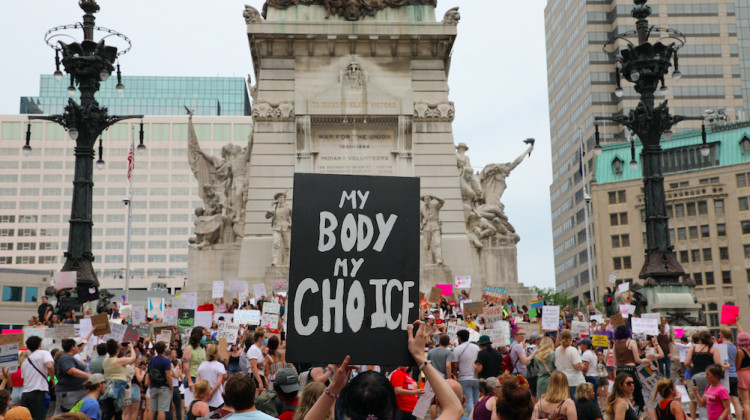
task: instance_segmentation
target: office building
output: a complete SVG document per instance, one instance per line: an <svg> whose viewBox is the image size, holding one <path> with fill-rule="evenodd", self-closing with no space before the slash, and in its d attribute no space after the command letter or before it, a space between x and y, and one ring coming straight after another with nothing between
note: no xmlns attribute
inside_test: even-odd
<svg viewBox="0 0 750 420"><path fill-rule="evenodd" d="M553 181L550 188L556 283L558 290L568 292L577 304L585 304L589 297L588 255L604 254L600 244L594 241L588 253L586 247L583 181L579 172L580 160L584 162L587 181L592 181L594 173L593 153L588 153L581 159L579 145L583 142L587 151L593 149L594 117L628 113L637 104L639 99L631 84L623 79L624 96L615 97L614 48L610 45L605 53L601 46L613 36L635 30L635 20L631 15L633 0L550 0L545 10L550 126ZM679 50L679 62L682 79L677 83L668 76L666 80L667 91L657 91L657 102L667 99L674 115L703 116L705 110L723 108L731 121L745 120L750 104L750 8L746 2L737 0L718 0L713 2L653 1L648 3L652 9L649 24L680 30L687 38L687 44ZM624 127L611 123L600 123L603 144L624 142L628 135ZM686 121L673 128L676 132L700 127L700 121ZM600 282L608 273L595 265L592 276ZM598 301L603 294L601 290L593 290ZM651 42L656 42L657 31L653 31ZM626 42L619 40L616 45L622 49ZM592 225L592 233L599 227ZM594 208L601 204L593 201ZM628 39L636 41L631 34Z"/></svg>

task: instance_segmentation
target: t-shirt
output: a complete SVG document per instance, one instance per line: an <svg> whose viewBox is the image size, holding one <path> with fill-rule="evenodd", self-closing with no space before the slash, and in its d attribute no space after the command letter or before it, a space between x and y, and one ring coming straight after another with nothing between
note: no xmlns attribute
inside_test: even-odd
<svg viewBox="0 0 750 420"><path fill-rule="evenodd" d="M704 395L706 402L707 415L709 420L717 420L724 410L722 400L727 400L730 398L727 389L720 384L715 387L711 385L707 385Z"/></svg>
<svg viewBox="0 0 750 420"><path fill-rule="evenodd" d="M464 380L475 379L475 372L473 367L473 363L477 358L479 350L478 346L475 343L465 342L453 349L453 361L458 361L458 377L459 381Z"/></svg>
<svg viewBox="0 0 750 420"><path fill-rule="evenodd" d="M80 412L86 414L90 419L95 420L101 420L102 414L100 406L98 401L88 396L86 396L83 401L83 404L81 405Z"/></svg>
<svg viewBox="0 0 750 420"><path fill-rule="evenodd" d="M49 351L43 350L35 350L24 362L21 368L23 381L24 379L23 392L25 393L37 390L48 391L48 386L47 379L48 371L45 365L50 362L54 363L53 359Z"/></svg>
<svg viewBox="0 0 750 420"><path fill-rule="evenodd" d="M232 419L237 420L276 420L276 418L257 410L253 411L241 413L236 413L231 416Z"/></svg>
<svg viewBox="0 0 750 420"><path fill-rule="evenodd" d="M91 374L98 373L103 374L103 362L107 357L107 355L104 355L100 356L98 355L92 359L91 360L89 368Z"/></svg>
<svg viewBox="0 0 750 420"><path fill-rule="evenodd" d="M149 363L148 369L150 384L150 388L168 387L169 385L166 381L166 371L170 371L172 366L170 360L164 356L156 355ZM161 376L160 380L152 376L150 372L155 369L163 376Z"/></svg>
<svg viewBox="0 0 750 420"><path fill-rule="evenodd" d="M678 349L678 353L679 361L680 363L684 363L686 358L686 356L689 350L692 346L692 343L688 342L688 344L684 344L680 342L678 342L673 345Z"/></svg>
<svg viewBox="0 0 750 420"><path fill-rule="evenodd" d="M295 415L295 411L290 409L278 413L277 419L282 420L293 420L293 419ZM289 408L293 408L290 406L294 406L297 407L299 404L299 398L297 397L289 404Z"/></svg>
<svg viewBox="0 0 750 420"><path fill-rule="evenodd" d="M219 376L224 375L226 371L223 364L217 361L206 361L199 366L197 373L202 379L208 381L212 390L216 384ZM223 404L224 402L222 395L223 391L223 386L222 384L207 403L211 407L217 407Z"/></svg>
<svg viewBox="0 0 750 420"><path fill-rule="evenodd" d="M449 348L437 347L429 351L427 355L427 359L431 361L434 368L440 372L443 376L445 378L447 374L446 369L446 362L453 362L452 352Z"/></svg>
<svg viewBox="0 0 750 420"><path fill-rule="evenodd" d="M730 368L727 371L727 376L730 378L736 378L737 376L736 365L736 361L737 349L735 345L730 342L724 344L726 344L728 359L728 363L730 364Z"/></svg>
<svg viewBox="0 0 750 420"><path fill-rule="evenodd" d="M595 354L593 350L588 350L581 356L582 362L589 362L588 369L584 376L597 376L597 368L598 358L596 354Z"/></svg>
<svg viewBox="0 0 750 420"><path fill-rule="evenodd" d="M513 343L510 348L510 353L509 351L512 367L513 365L513 373L519 373L523 375L527 375L526 366L519 358L519 354L524 354L524 350L522 345L518 343Z"/></svg>
<svg viewBox="0 0 750 420"><path fill-rule="evenodd" d="M488 349L481 349L477 355L476 363L483 366L482 371L477 374L480 379L484 378L495 377L500 375L502 371L501 362L502 364L502 356L499 351L493 348Z"/></svg>
<svg viewBox="0 0 750 420"><path fill-rule="evenodd" d="M265 358L261 349L257 346L254 343L248 350L246 354L248 361L248 366L250 366L250 360L254 359L257 360L257 365L260 376L264 375L264 370Z"/></svg>
<svg viewBox="0 0 750 420"><path fill-rule="evenodd" d="M391 375L390 382L394 388L401 386L404 390L417 390L417 384L414 379L401 369L396 369ZM418 395L400 395L396 394L396 400L399 410L411 413L413 411L418 399Z"/></svg>
<svg viewBox="0 0 750 420"><path fill-rule="evenodd" d="M557 370L565 374L568 380L568 384L571 388L577 386L585 382L585 379L581 371L577 370L573 367L577 364L582 362L581 357L577 350L572 345L565 348L563 346L559 346L555 352L555 362Z"/></svg>
<svg viewBox="0 0 750 420"><path fill-rule="evenodd" d="M57 383L55 387L55 392L76 391L83 390L83 384L87 379L74 376L65 372L71 368L76 368L84 372L87 372L85 366L73 356L69 354L63 354L58 360L56 364L55 374L57 379Z"/></svg>
<svg viewBox="0 0 750 420"><path fill-rule="evenodd" d="M599 408L594 400L589 400L580 402L576 405L577 418L580 419L585 420L601 418L604 418Z"/></svg>

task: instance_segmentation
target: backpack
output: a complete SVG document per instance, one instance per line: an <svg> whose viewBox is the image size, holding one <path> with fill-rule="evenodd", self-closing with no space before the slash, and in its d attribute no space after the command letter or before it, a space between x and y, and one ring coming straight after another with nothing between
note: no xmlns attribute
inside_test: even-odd
<svg viewBox="0 0 750 420"><path fill-rule="evenodd" d="M507 355L504 355L501 361L501 367L504 372L511 372L512 374L513 369L513 365L509 354L505 354Z"/></svg>
<svg viewBox="0 0 750 420"><path fill-rule="evenodd" d="M150 387L153 388L165 387L168 386L164 374L159 369L152 366L153 358L148 365L148 372L150 383Z"/></svg>
<svg viewBox="0 0 750 420"><path fill-rule="evenodd" d="M85 399L85 396L84 398L77 402L69 411L71 413L75 413L80 412Z"/></svg>
<svg viewBox="0 0 750 420"><path fill-rule="evenodd" d="M261 394L255 401L255 405L256 409L276 418L282 413L289 411L296 411L297 406L289 405L284 404L277 396L276 391L268 391Z"/></svg>

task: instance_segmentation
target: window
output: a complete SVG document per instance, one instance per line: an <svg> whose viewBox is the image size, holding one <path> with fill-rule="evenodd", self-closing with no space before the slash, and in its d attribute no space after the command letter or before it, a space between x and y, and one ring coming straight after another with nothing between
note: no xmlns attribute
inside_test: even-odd
<svg viewBox="0 0 750 420"><path fill-rule="evenodd" d="M627 225L628 223L628 219L627 212L621 212L620 214L619 212L620 224L623 225Z"/></svg>
<svg viewBox="0 0 750 420"><path fill-rule="evenodd" d="M697 239L698 237L698 230L697 226L690 226L689 229L689 235L690 239Z"/></svg>
<svg viewBox="0 0 750 420"><path fill-rule="evenodd" d="M626 192L625 190L621 190L617 192L618 196L618 202L621 203L626 203Z"/></svg>
<svg viewBox="0 0 750 420"><path fill-rule="evenodd" d="M14 223L15 221L15 216L13 215L0 215L0 223Z"/></svg>
<svg viewBox="0 0 750 420"><path fill-rule="evenodd" d="M707 202L705 201L700 201L697 203L698 207L698 214L701 215L705 215L708 213L707 208Z"/></svg>
<svg viewBox="0 0 750 420"><path fill-rule="evenodd" d="M705 248L701 251L703 251L703 260L706 261L712 261L712 255L711 248Z"/></svg>
<svg viewBox="0 0 750 420"><path fill-rule="evenodd" d="M677 228L678 241L679 240L686 240L687 238L687 229L684 227L679 227L681 228Z"/></svg>
<svg viewBox="0 0 750 420"><path fill-rule="evenodd" d="M621 235L621 243L622 247L629 247L630 245L629 238L629 234L625 234Z"/></svg>
<svg viewBox="0 0 750 420"><path fill-rule="evenodd" d="M17 250L25 251L28 250L36 250L36 243L32 242L22 242L17 244Z"/></svg>
<svg viewBox="0 0 750 420"><path fill-rule="evenodd" d="M0 256L0 265L7 265L12 264L12 257L8 256Z"/></svg>
<svg viewBox="0 0 750 420"><path fill-rule="evenodd" d="M683 263L689 263L689 254L687 250L682 250L680 251L679 252L680 262Z"/></svg>
<svg viewBox="0 0 750 420"><path fill-rule="evenodd" d="M702 225L700 226L701 232L701 237L705 238L710 236L709 225Z"/></svg>
<svg viewBox="0 0 750 420"><path fill-rule="evenodd" d="M18 264L35 264L36 260L34 256L16 256L15 263Z"/></svg>
<svg viewBox="0 0 750 420"><path fill-rule="evenodd" d="M613 260L614 269L617 270L621 270L622 268L622 261L620 257L614 257Z"/></svg>
<svg viewBox="0 0 750 420"><path fill-rule="evenodd" d="M750 233L750 221L746 220L745 221L741 221L741 226L743 234L747 234ZM19 236L21 236L20 233Z"/></svg>
<svg viewBox="0 0 750 420"><path fill-rule="evenodd" d="M729 258L729 256L728 247L720 247L719 250L720 256L720 260L728 260Z"/></svg>
<svg viewBox="0 0 750 420"><path fill-rule="evenodd" d="M686 204L687 214L689 216L695 216L696 214L696 204L693 202L691 202Z"/></svg>
<svg viewBox="0 0 750 420"><path fill-rule="evenodd" d="M624 257L623 258L623 268L626 269L631 269L631 258L630 256L626 256Z"/></svg>
<svg viewBox="0 0 750 420"><path fill-rule="evenodd" d="M10 302L22 302L23 287L17 286L3 286L3 301Z"/></svg>
<svg viewBox="0 0 750 420"><path fill-rule="evenodd" d="M667 214L668 218L672 218L674 217L673 212L673 207L670 205L668 205L667 208ZM645 222L645 210L642 210L642 221Z"/></svg>
<svg viewBox="0 0 750 420"><path fill-rule="evenodd" d="M747 184L746 174L745 173L741 173L736 175L737 182L737 186L740 187L745 187Z"/></svg>
<svg viewBox="0 0 750 420"><path fill-rule="evenodd" d="M14 248L14 243L0 243L0 251L12 251Z"/></svg>
<svg viewBox="0 0 750 420"><path fill-rule="evenodd" d="M722 223L716 225L717 229L717 235L720 236L726 236L726 225Z"/></svg>
<svg viewBox="0 0 750 420"><path fill-rule="evenodd" d="M613 191L608 193L609 200L609 204L615 204L617 203L617 199L616 192Z"/></svg>
<svg viewBox="0 0 750 420"><path fill-rule="evenodd" d="M38 288L34 287L25 287L25 302L37 302Z"/></svg>
<svg viewBox="0 0 750 420"><path fill-rule="evenodd" d="M731 272L729 271L722 271L722 284L730 284L732 283L731 278Z"/></svg>
<svg viewBox="0 0 750 420"><path fill-rule="evenodd" d="M682 204L677 204L674 206L675 212L675 217L683 217L685 216L684 205Z"/></svg>
<svg viewBox="0 0 750 420"><path fill-rule="evenodd" d="M708 285L713 285L714 283L714 273L712 272L708 272L704 273L705 284Z"/></svg>
<svg viewBox="0 0 750 420"><path fill-rule="evenodd" d="M618 214L616 213L612 213L614 214L610 214L610 224L613 226L617 226L618 224Z"/></svg>
<svg viewBox="0 0 750 420"><path fill-rule="evenodd" d="M702 285L703 283L703 274L701 273L694 273L693 276L694 281L695 279L696 285Z"/></svg>
<svg viewBox="0 0 750 420"><path fill-rule="evenodd" d="M745 211L749 209L749 202L748 197L739 197L738 202L739 200L739 210L741 211Z"/></svg>
<svg viewBox="0 0 750 420"><path fill-rule="evenodd" d="M620 239L619 235L614 235L611 237L612 241L612 248L619 248L620 246Z"/></svg>
<svg viewBox="0 0 750 420"><path fill-rule="evenodd" d="M694 263L699 262L701 261L700 256L700 250L694 249L692 250L691 251L691 256L692 260Z"/></svg>
<svg viewBox="0 0 750 420"><path fill-rule="evenodd" d="M669 239L671 243L675 242L675 230L673 229L669 229L668 232Z"/></svg>
<svg viewBox="0 0 750 420"><path fill-rule="evenodd" d="M0 229L0 237L10 237L14 236L15 230L13 229Z"/></svg>
<svg viewBox="0 0 750 420"><path fill-rule="evenodd" d="M723 214L724 212L724 200L714 200L714 203L715 213L719 214Z"/></svg>

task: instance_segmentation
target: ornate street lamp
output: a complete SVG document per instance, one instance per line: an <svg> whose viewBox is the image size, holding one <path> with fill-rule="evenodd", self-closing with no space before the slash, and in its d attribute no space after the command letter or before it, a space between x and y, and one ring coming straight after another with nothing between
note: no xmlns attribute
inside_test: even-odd
<svg viewBox="0 0 750 420"><path fill-rule="evenodd" d="M94 147L97 139L107 127L125 119L142 118L143 115L109 116L106 108L100 106L94 97L100 86L100 81L105 81L115 69L114 65L120 56L128 52L131 46L130 41L126 36L115 31L95 25L94 13L100 10L95 0L80 0L79 5L84 12L83 22L51 28L45 35L45 42L55 50L55 80L62 81L61 62L70 77L69 100L63 115L29 116L30 120L46 120L55 122L67 129L69 137L76 142L75 153L75 170L68 246L62 271L77 271L78 289L98 287L99 283L92 265L94 257L91 251L92 237L92 200ZM62 37L71 38L64 31L78 28L83 29L83 41L68 44L56 39ZM127 47L119 52L117 47L105 45L105 40L110 37L118 37L126 43ZM117 67L117 93L124 91L118 62ZM23 148L26 155L30 150L30 123L27 129L26 143ZM100 139L98 167L103 167L102 148ZM76 83L81 94L79 105L73 98L76 92ZM106 33L98 42L94 40L94 32Z"/></svg>
<svg viewBox="0 0 750 420"><path fill-rule="evenodd" d="M654 95L659 86L665 89L665 77L673 65L672 79L677 82L681 77L679 70L677 51L685 44L685 36L678 31L649 25L647 18L651 13L651 8L646 5L647 0L634 0L635 6L631 12L636 21L636 30L627 32L610 39L604 44L605 53L610 45L614 46L617 39L624 41L626 45L615 59L616 96L622 97L621 77L634 84L634 89L640 96L640 103L626 115L596 117L596 120L614 121L627 127L639 138L643 146L641 158L644 183L644 193L647 249L645 262L639 275L641 279L653 279L657 285L680 285L679 278L685 274L675 255L669 238L664 181L661 165L661 137L671 138L671 127L684 120L703 119L702 117L689 117L670 115L666 100L657 106L654 105ZM595 134L596 141L595 154L600 154L598 125ZM626 38L637 34L638 42L637 46ZM660 35L659 41L652 44L648 40L656 34ZM631 166L637 166L633 144Z"/></svg>

